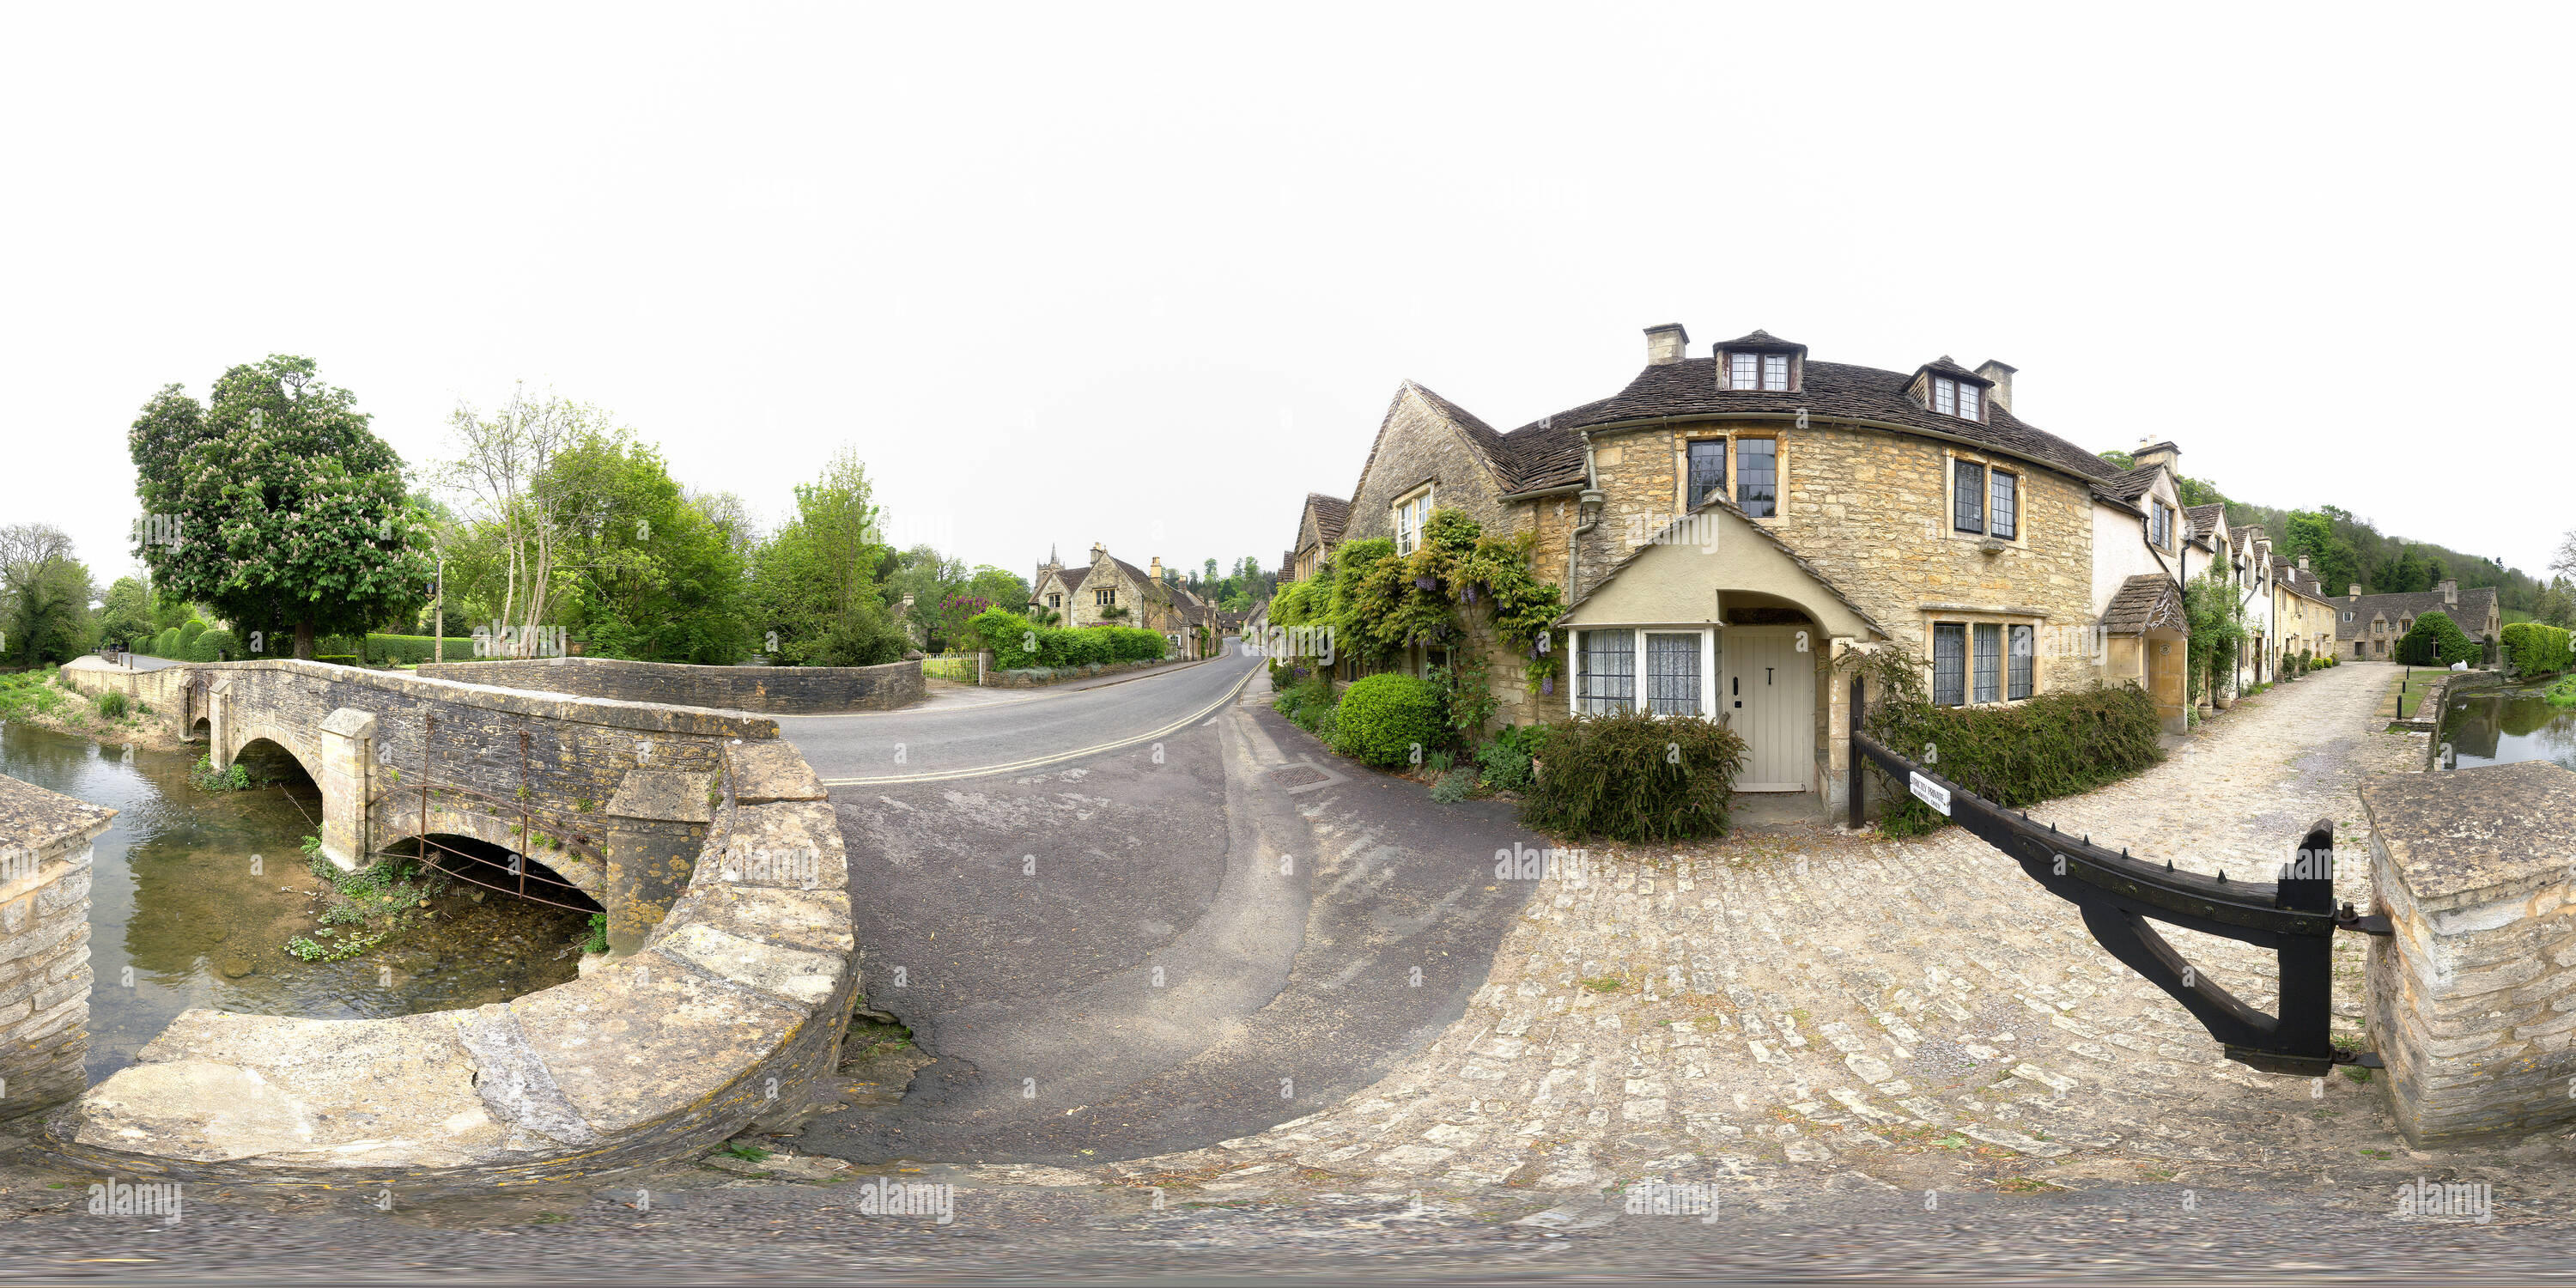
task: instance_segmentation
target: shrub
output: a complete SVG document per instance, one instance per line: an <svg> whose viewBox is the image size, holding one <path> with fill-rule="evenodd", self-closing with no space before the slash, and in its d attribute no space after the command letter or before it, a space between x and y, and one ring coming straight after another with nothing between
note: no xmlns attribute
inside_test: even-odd
<svg viewBox="0 0 2576 1288"><path fill-rule="evenodd" d="M153 656L174 659L179 658L179 628L173 627L164 630L154 637L149 651Z"/></svg>
<svg viewBox="0 0 2576 1288"><path fill-rule="evenodd" d="M1432 799L1445 803L1453 803L1467 799L1477 777L1475 771L1462 768L1443 773L1433 787L1431 793Z"/></svg>
<svg viewBox="0 0 2576 1288"><path fill-rule="evenodd" d="M437 651L437 638L428 636L370 634L364 639L365 656L375 660L416 666L431 660ZM445 661L475 661L472 637L447 636L445 642Z"/></svg>
<svg viewBox="0 0 2576 1288"><path fill-rule="evenodd" d="M123 718L128 712L129 704L127 695L120 691L110 691L98 696L95 701L98 711L103 718L113 720Z"/></svg>
<svg viewBox="0 0 2576 1288"><path fill-rule="evenodd" d="M2557 683L2543 693L2543 698L2548 704L2558 707L2576 707L2576 677L2571 677Z"/></svg>
<svg viewBox="0 0 2576 1288"><path fill-rule="evenodd" d="M1345 690L1338 708L1336 750L1382 768L1414 762L1417 751L1427 751L1444 743L1448 732L1437 688L1420 678L1394 673L1384 673L1360 679Z"/></svg>
<svg viewBox="0 0 2576 1288"><path fill-rule="evenodd" d="M1497 737L1479 747L1476 754L1486 782L1496 790L1519 792L1526 791L1533 782L1532 758L1513 743Z"/></svg>
<svg viewBox="0 0 2576 1288"><path fill-rule="evenodd" d="M1576 838L1599 836L1622 842L1654 842L1724 834L1732 782L1744 764L1746 742L1725 725L1699 717L1671 718L1631 711L1605 716L1587 716L1546 730L1542 769L1520 812L1522 824L1550 834Z"/></svg>
<svg viewBox="0 0 2576 1288"><path fill-rule="evenodd" d="M2425 613L2417 618L2412 628L2399 641L2395 651L2398 660L2412 665L2441 666L2478 659L2484 655L2482 646L2471 640L2446 613L2437 610Z"/></svg>
<svg viewBox="0 0 2576 1288"><path fill-rule="evenodd" d="M2537 622L2523 622L2503 626L2501 640L2511 666L2518 675L2533 676L2576 668L2576 634L2562 628Z"/></svg>
<svg viewBox="0 0 2576 1288"><path fill-rule="evenodd" d="M864 618L835 623L807 654L804 664L816 666L861 666L880 665L900 660L910 647L909 638L889 620L882 618Z"/></svg>
<svg viewBox="0 0 2576 1288"><path fill-rule="evenodd" d="M184 651L197 637L208 629L208 624L200 619L192 618L177 628L176 643ZM173 654L175 658L185 654Z"/></svg>
<svg viewBox="0 0 2576 1288"><path fill-rule="evenodd" d="M1863 729L1888 749L1998 805L2019 808L2128 777L2164 759L2153 700L2133 683L2043 694L2011 707L1940 707L1923 697L1920 663L1901 649L1856 656L1876 681L1876 694ZM1893 836L1930 831L1948 822L1872 765L1888 797L1902 802L1882 819L1882 828Z"/></svg>
<svg viewBox="0 0 2576 1288"><path fill-rule="evenodd" d="M244 655L239 643L228 630L212 629L198 635L187 647L187 660L199 662L215 662L239 659Z"/></svg>

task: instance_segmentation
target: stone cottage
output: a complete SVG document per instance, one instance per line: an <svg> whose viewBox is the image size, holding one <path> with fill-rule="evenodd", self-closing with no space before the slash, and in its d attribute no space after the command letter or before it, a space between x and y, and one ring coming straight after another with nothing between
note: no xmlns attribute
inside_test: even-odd
<svg viewBox="0 0 2576 1288"><path fill-rule="evenodd" d="M2280 634L2281 659L2285 661L2293 657L2306 661L2335 652L2337 610L2310 568L2308 555L2301 555L2293 562L2275 555L2273 562L2275 594L2274 619Z"/></svg>
<svg viewBox="0 0 2576 1288"><path fill-rule="evenodd" d="M1039 566L1032 584L1032 607L1058 612L1066 626L1124 625L1153 630L1165 635L1183 655L1189 655L1196 627L1207 623L1209 611L1206 604L1184 587L1166 579L1159 555L1143 570L1110 555L1104 544L1094 543L1089 564L1067 568L1051 552L1049 562Z"/></svg>
<svg viewBox="0 0 2576 1288"><path fill-rule="evenodd" d="M1349 514L1349 501L1310 492L1301 507L1295 545L1282 555L1280 582L1302 581L1310 579L1340 545Z"/></svg>
<svg viewBox="0 0 2576 1288"><path fill-rule="evenodd" d="M1839 808L1847 759L1848 688L1832 665L1845 650L1899 642L1926 660L1929 691L1944 704L2001 704L2107 676L2094 640L2096 500L2126 472L2015 414L2010 365L1991 361L1971 370L1944 356L1903 371L1810 360L1806 346L1756 330L1693 355L1683 326L1648 328L1645 366L1618 392L1503 433L1421 385L1405 382L1389 407L1350 498L1343 540L1385 538L1407 551L1434 509L1459 508L1489 532L1532 534L1534 573L1563 590L1563 679L1535 694L1526 690L1527 658L1505 649L1472 611L1462 646L1482 652L1502 720L1523 723L1628 707L1725 718L1747 739L1751 756L1738 790L1808 794L1824 812ZM1415 671L1447 660L1441 648L1415 646L1396 664Z"/></svg>
<svg viewBox="0 0 2576 1288"><path fill-rule="evenodd" d="M2503 628L2497 591L2492 586L2462 590L2456 580L2444 580L2432 591L2365 595L2358 584L2350 585L2346 596L2337 602L2336 643L2338 654L2351 659L2393 661L2397 642L2412 629L2418 616L2436 610L2446 613L2470 639L2493 648Z"/></svg>

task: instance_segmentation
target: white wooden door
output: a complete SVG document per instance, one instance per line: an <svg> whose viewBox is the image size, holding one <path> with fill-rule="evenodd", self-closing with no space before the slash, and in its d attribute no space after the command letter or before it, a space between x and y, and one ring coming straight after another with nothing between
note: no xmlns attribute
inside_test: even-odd
<svg viewBox="0 0 2576 1288"><path fill-rule="evenodd" d="M1734 789L1741 792L1797 792L1809 790L1813 774L1815 633L1811 627L1731 627L1726 630L1725 673L1720 709L1732 718L1732 727L1748 744L1747 763ZM1810 652L1798 650L1800 635L1805 634Z"/></svg>

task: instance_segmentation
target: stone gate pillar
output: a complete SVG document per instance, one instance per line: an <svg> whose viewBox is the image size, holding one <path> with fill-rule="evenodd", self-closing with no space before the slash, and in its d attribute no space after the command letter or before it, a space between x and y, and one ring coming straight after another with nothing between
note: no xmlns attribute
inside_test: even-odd
<svg viewBox="0 0 2576 1288"><path fill-rule="evenodd" d="M2569 1045L2576 1032L2576 773L2543 761L2392 776L2359 790L2372 829L2371 864L2377 907L2389 917L2394 934L2374 941L2367 975L2368 1027L2372 1044L2387 1066L2387 1091L2398 1127L2410 1144L2442 1143L2504 1132L2536 1131L2576 1118L2576 1053Z"/></svg>
<svg viewBox="0 0 2576 1288"><path fill-rule="evenodd" d="M0 1120L22 1117L78 1095L86 1085L82 1061L88 1046L86 1026L92 981L88 922L94 839L109 827L116 812L0 775Z"/></svg>
<svg viewBox="0 0 2576 1288"><path fill-rule="evenodd" d="M374 714L350 708L336 709L321 725L319 735L320 778L317 784L323 793L322 851L341 871L352 871L365 864L373 848L369 828L371 785L377 719Z"/></svg>
<svg viewBox="0 0 2576 1288"><path fill-rule="evenodd" d="M688 885L714 812L708 798L717 776L704 772L641 769L628 772L603 811L603 848L608 865L604 896L610 957L619 959L637 950Z"/></svg>

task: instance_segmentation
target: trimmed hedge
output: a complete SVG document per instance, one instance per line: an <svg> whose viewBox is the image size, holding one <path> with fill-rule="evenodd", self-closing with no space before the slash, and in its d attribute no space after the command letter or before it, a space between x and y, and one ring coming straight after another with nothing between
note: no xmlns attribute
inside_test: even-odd
<svg viewBox="0 0 2576 1288"><path fill-rule="evenodd" d="M1722 835L1728 826L1732 782L1745 764L1745 740L1723 724L1700 717L1658 717L1633 710L1606 716L1587 716L1547 729L1538 776L1521 808L1519 821L1535 830L1570 838L1603 837L1628 844Z"/></svg>
<svg viewBox="0 0 2576 1288"><path fill-rule="evenodd" d="M172 627L164 630L154 637L149 650L150 655L163 658L176 659L180 658L180 628Z"/></svg>
<svg viewBox="0 0 2576 1288"><path fill-rule="evenodd" d="M994 653L993 666L1003 670L1053 669L1118 662L1162 659L1170 649L1169 641L1159 633L1134 627L1108 626L1065 628L1034 626L1021 615L996 607L977 615L968 624Z"/></svg>
<svg viewBox="0 0 2576 1288"><path fill-rule="evenodd" d="M379 634L369 634L364 641L365 655L372 660L413 665L432 660L437 641L435 637ZM445 641L445 661L475 661L474 641L471 637L449 637Z"/></svg>
<svg viewBox="0 0 2576 1288"><path fill-rule="evenodd" d="M2576 634L2566 629L2537 622L2525 622L2505 625L2501 632L2501 640L2511 667L2520 675L2540 675L2576 668Z"/></svg>
<svg viewBox="0 0 2576 1288"><path fill-rule="evenodd" d="M2128 777L2166 759L2158 743L2160 726L2152 699L2133 683L2046 694L2006 707L1945 707L1914 699L1881 700L1864 727L1882 745L1998 805L2018 808L2083 791ZM1903 802L1882 819L1882 828L1894 836L1933 830L1948 821L1880 773L1889 798Z"/></svg>
<svg viewBox="0 0 2576 1288"><path fill-rule="evenodd" d="M2483 647L2468 637L2450 616L2436 610L2421 614L2407 633L2398 642L2395 652L2399 662L2425 666L2437 665L2446 667L2456 663L2477 660L2483 657Z"/></svg>
<svg viewBox="0 0 2576 1288"><path fill-rule="evenodd" d="M1419 762L1418 756L1447 743L1449 734L1439 689L1421 678L1395 673L1381 673L1354 682L1341 694L1336 721L1335 750L1381 768Z"/></svg>
<svg viewBox="0 0 2576 1288"><path fill-rule="evenodd" d="M207 623L200 619L191 618L177 629L176 643L182 652L171 654L175 657L184 656L184 652L200 634L204 633L209 628Z"/></svg>
<svg viewBox="0 0 2576 1288"><path fill-rule="evenodd" d="M187 661L202 662L215 662L243 659L244 653L240 644L228 630L210 629L199 634L185 646Z"/></svg>

